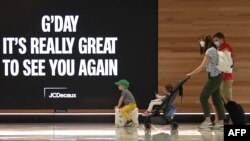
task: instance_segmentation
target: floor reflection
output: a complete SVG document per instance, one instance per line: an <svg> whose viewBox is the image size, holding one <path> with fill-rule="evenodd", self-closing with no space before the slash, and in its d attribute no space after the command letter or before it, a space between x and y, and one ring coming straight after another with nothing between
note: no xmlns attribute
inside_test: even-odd
<svg viewBox="0 0 250 141"><path fill-rule="evenodd" d="M155 134L152 135L151 132L151 130L145 130L145 136L144 140L147 141L173 141L179 139L177 138L178 136L178 130L171 130L170 133L162 132Z"/></svg>
<svg viewBox="0 0 250 141"><path fill-rule="evenodd" d="M137 128L130 127L128 128L116 128L116 141L135 141L139 140L148 141L176 141L185 139L187 141L191 140L196 141L223 141L224 139L224 134L223 130L209 130L211 129L205 130L197 130L199 129L192 130L188 129L179 131L180 130L168 130L170 129L165 130L161 130L162 128L156 132L155 129L148 130L144 130L144 135L142 135L141 130Z"/></svg>
<svg viewBox="0 0 250 141"><path fill-rule="evenodd" d="M199 131L201 134L201 136L203 140L201 141L223 141L224 139L224 132L221 130L201 130Z"/></svg>
<svg viewBox="0 0 250 141"><path fill-rule="evenodd" d="M143 137L140 133L139 135L138 131L140 129L132 127L127 127L125 128L116 128L116 140L119 141L132 141L136 140L151 141L173 141L178 140L178 130L171 130L170 133L166 132L155 133L150 130L144 130L144 135Z"/></svg>
<svg viewBox="0 0 250 141"><path fill-rule="evenodd" d="M116 140L125 140L123 141L128 140L134 140L139 138L138 132L138 128L134 127L121 127L114 129L116 130L115 135L116 133Z"/></svg>
<svg viewBox="0 0 250 141"><path fill-rule="evenodd" d="M151 130L146 130L142 124L138 127L123 127L117 128L112 124L83 124L78 124L0 124L0 140L23 140L27 141L31 140L48 141L184 141L224 141L224 134L223 130L198 130L197 125L193 124L183 124L176 130L171 130L170 126L154 125L152 126Z"/></svg>

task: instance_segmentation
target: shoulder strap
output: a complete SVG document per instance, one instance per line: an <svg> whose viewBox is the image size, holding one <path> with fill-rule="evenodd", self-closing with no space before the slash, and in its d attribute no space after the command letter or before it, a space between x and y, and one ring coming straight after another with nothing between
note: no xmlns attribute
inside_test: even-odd
<svg viewBox="0 0 250 141"><path fill-rule="evenodd" d="M180 85L179 90L179 96L181 96L181 102L182 104L183 94L183 87L184 86Z"/></svg>

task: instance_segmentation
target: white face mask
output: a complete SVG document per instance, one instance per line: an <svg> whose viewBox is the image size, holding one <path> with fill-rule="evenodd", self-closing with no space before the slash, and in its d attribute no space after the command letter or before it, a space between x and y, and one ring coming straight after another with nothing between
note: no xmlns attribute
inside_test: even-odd
<svg viewBox="0 0 250 141"><path fill-rule="evenodd" d="M215 41L214 44L218 47L220 47L220 42L219 41Z"/></svg>
<svg viewBox="0 0 250 141"><path fill-rule="evenodd" d="M201 47L205 47L205 41L202 41L201 39L200 44Z"/></svg>

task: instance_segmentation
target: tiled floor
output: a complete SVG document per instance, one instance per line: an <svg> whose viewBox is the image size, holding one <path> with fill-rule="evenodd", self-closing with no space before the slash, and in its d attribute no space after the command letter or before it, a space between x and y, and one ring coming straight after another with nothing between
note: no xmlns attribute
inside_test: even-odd
<svg viewBox="0 0 250 141"><path fill-rule="evenodd" d="M224 139L223 130L207 130L199 131L197 128L198 124L180 124L177 131L171 131L170 126L168 125L152 125L151 131L146 131L142 124L138 127L132 127L122 128L124 127L117 128L112 124L103 124L97 123L93 124L79 123L50 123L46 124L42 123L37 123L33 124L31 123L23 124L18 123L6 124L0 123L0 140L39 140L62 141L138 141L136 140L143 141L223 141Z"/></svg>

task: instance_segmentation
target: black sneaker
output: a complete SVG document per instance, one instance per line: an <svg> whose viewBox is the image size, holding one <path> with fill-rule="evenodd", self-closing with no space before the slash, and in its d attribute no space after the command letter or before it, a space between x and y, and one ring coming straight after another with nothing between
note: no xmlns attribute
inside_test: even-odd
<svg viewBox="0 0 250 141"><path fill-rule="evenodd" d="M131 120L128 120L124 126L125 127L129 127L133 125L135 123Z"/></svg>

